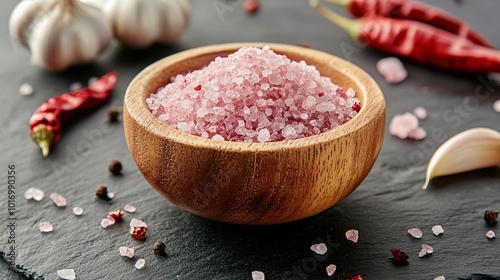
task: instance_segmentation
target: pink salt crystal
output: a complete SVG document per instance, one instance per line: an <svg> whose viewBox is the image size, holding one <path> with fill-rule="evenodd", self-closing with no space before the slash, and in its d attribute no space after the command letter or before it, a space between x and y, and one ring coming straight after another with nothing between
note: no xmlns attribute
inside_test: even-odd
<svg viewBox="0 0 500 280"><path fill-rule="evenodd" d="M134 250L134 248L131 248L126 246L123 246L119 247L120 256L124 257L133 258L135 253Z"/></svg>
<svg viewBox="0 0 500 280"><path fill-rule="evenodd" d="M421 249L419 252L418 256L421 258L427 255L427 253L425 249Z"/></svg>
<svg viewBox="0 0 500 280"><path fill-rule="evenodd" d="M123 208L123 210L130 213L134 213L136 211L136 207L132 206L134 205L126 204Z"/></svg>
<svg viewBox="0 0 500 280"><path fill-rule="evenodd" d="M427 110L423 107L416 107L413 111L413 113L418 119L422 120L426 118L427 116Z"/></svg>
<svg viewBox="0 0 500 280"><path fill-rule="evenodd" d="M422 244L422 248L420 252L419 253L419 257L421 258L429 254L432 254L433 252L433 248L430 246L426 244Z"/></svg>
<svg viewBox="0 0 500 280"><path fill-rule="evenodd" d="M52 193L50 196L50 197L56 206L61 207L65 207L67 205L67 201L66 200L63 196L58 193Z"/></svg>
<svg viewBox="0 0 500 280"><path fill-rule="evenodd" d="M44 196L44 192L41 190L37 188L32 187L25 191L24 196L25 198L29 200L32 199L36 201L40 201L42 200Z"/></svg>
<svg viewBox="0 0 500 280"><path fill-rule="evenodd" d="M487 238L491 239L495 238L495 232L492 230L488 230L490 231L487 231L485 235L486 235Z"/></svg>
<svg viewBox="0 0 500 280"><path fill-rule="evenodd" d="M388 83L393 84L398 83L402 81L406 78L408 74L402 63L398 58L394 57L389 57L381 59L377 62L376 67L378 71L385 79Z"/></svg>
<svg viewBox="0 0 500 280"><path fill-rule="evenodd" d="M432 227L432 231L435 236L439 236L439 235L444 233L444 230L442 226L440 225L436 225Z"/></svg>
<svg viewBox="0 0 500 280"><path fill-rule="evenodd" d="M115 195L115 193L113 192L108 192L107 194L109 199L112 199Z"/></svg>
<svg viewBox="0 0 500 280"><path fill-rule="evenodd" d="M139 270L143 268L145 264L145 260L143 259L139 259L135 264L135 268Z"/></svg>
<svg viewBox="0 0 500 280"><path fill-rule="evenodd" d="M408 234L409 234L413 237L419 239L423 236L423 235L422 231L418 228L412 228L408 229Z"/></svg>
<svg viewBox="0 0 500 280"><path fill-rule="evenodd" d="M265 274L261 271L252 271L252 280L265 280Z"/></svg>
<svg viewBox="0 0 500 280"><path fill-rule="evenodd" d="M73 210L73 214L77 216L79 216L83 215L83 208L79 207L74 207Z"/></svg>
<svg viewBox="0 0 500 280"><path fill-rule="evenodd" d="M28 96L33 94L33 87L28 83L22 83L19 89L19 93L24 96Z"/></svg>
<svg viewBox="0 0 500 280"><path fill-rule="evenodd" d="M68 280L72 280L76 279L76 275L74 269L62 269L57 271L57 276L63 279Z"/></svg>
<svg viewBox="0 0 500 280"><path fill-rule="evenodd" d="M69 89L71 92L79 90L84 86L79 82L74 82L70 84Z"/></svg>
<svg viewBox="0 0 500 280"><path fill-rule="evenodd" d="M333 264L331 264L326 267L327 274L328 276L332 276L336 270L336 266Z"/></svg>
<svg viewBox="0 0 500 280"><path fill-rule="evenodd" d="M418 127L412 130L408 133L408 138L411 139L416 140L420 140L424 139L427 135L427 132L422 127Z"/></svg>
<svg viewBox="0 0 500 280"><path fill-rule="evenodd" d="M184 132L215 140L254 142L267 142L289 140L315 135L337 127L350 120L357 114L356 105L359 101L352 89L345 90L332 83L331 78L321 77L319 71L313 66L309 66L304 62L293 62L284 55L278 55L268 48L245 47L224 58L217 58L205 68L191 72L185 75L173 77L173 81L149 96L146 101L151 112L162 121ZM198 86L202 87L197 91Z"/></svg>
<svg viewBox="0 0 500 280"><path fill-rule="evenodd" d="M435 280L445 280L445 277L443 276L438 276L433 279Z"/></svg>
<svg viewBox="0 0 500 280"><path fill-rule="evenodd" d="M389 126L389 130L390 134L391 134L398 137L402 139L406 139L411 131L417 128L418 128L419 122L416 116L410 113L406 113L402 115L395 115L392 119Z"/></svg>
<svg viewBox="0 0 500 280"><path fill-rule="evenodd" d="M325 244L323 243L318 243L320 244L315 244L311 245L310 249L316 253L320 255L324 255L327 251L328 250Z"/></svg>
<svg viewBox="0 0 500 280"><path fill-rule="evenodd" d="M357 243L359 235L359 233L356 229L352 229L347 231L346 231L345 235L347 239L347 240L351 241L355 243Z"/></svg>
<svg viewBox="0 0 500 280"><path fill-rule="evenodd" d="M53 227L51 223L47 222L41 222L39 225L39 230L44 233L51 232L53 231Z"/></svg>
<svg viewBox="0 0 500 280"><path fill-rule="evenodd" d="M106 228L114 224L115 224L115 223L114 219L105 218L101 220L101 226L102 228Z"/></svg>
<svg viewBox="0 0 500 280"><path fill-rule="evenodd" d="M144 222L140 220L133 218L130 223L130 227L142 227L147 228L147 224Z"/></svg>
<svg viewBox="0 0 500 280"><path fill-rule="evenodd" d="M500 113L500 99L498 100L497 100L493 103L493 107L494 111L495 111L499 113Z"/></svg>

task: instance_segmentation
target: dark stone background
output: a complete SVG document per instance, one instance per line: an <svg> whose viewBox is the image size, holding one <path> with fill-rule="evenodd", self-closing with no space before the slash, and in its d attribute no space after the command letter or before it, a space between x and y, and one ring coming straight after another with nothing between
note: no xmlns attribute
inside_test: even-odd
<svg viewBox="0 0 500 280"><path fill-rule="evenodd" d="M500 232L498 225L488 227L482 219L485 210L500 208L500 172L497 167L434 180L428 190L421 190L427 163L433 152L444 140L468 128L482 126L500 130L500 115L492 110L492 103L500 97L500 88L487 85L477 77L461 77L407 63L409 78L399 85L388 85L375 70L375 63L386 55L358 47L348 35L316 14L305 1L276 0L263 2L261 12L254 16L247 15L240 9L241 1L193 0L192 22L180 41L172 46L156 46L140 51L127 50L116 44L95 63L58 74L48 73L29 65L29 52L10 40L7 27L9 15L18 0L0 1L0 86L1 173L0 252L7 253L7 165L15 165L17 173L16 239L17 273L9 272L7 264L0 260L0 279L22 279L22 275L40 279L57 279L56 270L64 268L75 268L78 279L251 279L251 270L264 270L267 279L327 279L325 268L330 262L338 266L332 279L345 279L361 273L365 279L431 279L442 274L448 279L500 279L500 248L498 240L488 240L484 235L489 228ZM351 196L325 212L308 219L283 225L251 227L218 223L194 216L171 205L152 189L138 171L128 152L121 123L112 125L106 123L107 107L121 104L127 85L144 67L165 56L183 50L205 45L238 41L263 41L292 44L307 40L312 47L352 61L376 78L386 97L388 122L395 115L423 106L428 109L429 117L420 123L430 134L424 141L401 140L387 134L381 153L371 173ZM33 111L45 100L66 91L73 81L87 82L90 77L104 74L115 69L121 74L111 102L68 128L48 158L43 158L28 136L28 121ZM500 47L498 32L500 4L497 0L469 1L429 1L446 9L467 21L485 35L495 46ZM98 224L109 211L121 208L128 202L139 208L135 214L127 214L124 223L104 230ZM149 228L146 242L134 241L126 231L132 216L147 221ZM111 204L91 199L98 184L106 184L116 195ZM410 256L409 266L397 266L391 262L390 248L404 249ZM42 202L26 201L22 194L30 187L39 187L47 193ZM111 159L120 159L124 166L123 177L112 177L106 169ZM150 247L157 239L167 243L168 258L154 256ZM329 246L328 256L319 258L309 249L310 245L324 240ZM59 192L68 199L68 207L59 210L47 197L53 192ZM137 257L130 261L119 256L118 246L135 246ZM344 232L352 227L360 231L360 239L356 245L345 241ZM431 244L436 252L429 257L420 259L417 255L422 243ZM33 84L34 96L24 97L17 93L22 82ZM410 238L405 230L418 226L425 232L421 241ZM45 235L38 231L40 221L51 221L56 229ZM444 236L432 236L431 226L441 224L445 230ZM228 10L219 17L213 3L229 5ZM137 258L146 258L146 266L138 271L133 268ZM82 217L73 216L71 209L79 205L86 211ZM426 94L419 91L424 85L431 90Z"/></svg>

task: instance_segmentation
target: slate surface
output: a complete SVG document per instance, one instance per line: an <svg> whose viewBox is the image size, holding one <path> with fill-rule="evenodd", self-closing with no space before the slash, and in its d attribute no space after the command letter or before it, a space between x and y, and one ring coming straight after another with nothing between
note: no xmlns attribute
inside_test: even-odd
<svg viewBox="0 0 500 280"><path fill-rule="evenodd" d="M0 251L5 259L8 252L7 165L16 165L15 249L17 273L9 272L6 262L0 262L0 279L57 279L56 270L64 268L75 268L78 279L251 279L251 270L264 270L267 279L345 279L361 273L365 279L431 279L442 274L448 279L500 279L500 245L498 240L488 240L484 234L490 228L500 233L498 224L489 228L482 219L485 209L500 209L500 170L492 168L434 180L427 191L421 189L427 162L437 146L453 135L468 128L482 126L500 130L500 115L492 110L492 103L500 97L500 89L476 77L459 77L407 63L409 78L400 85L387 85L375 71L375 62L386 55L359 48L345 33L322 18L309 8L306 1L265 0L261 12L254 16L245 15L240 8L241 1L194 0L192 23L180 41L172 47L156 46L144 51L130 51L116 45L95 63L60 74L46 73L30 65L28 52L10 40L7 29L8 17L18 0L0 1L0 86L1 169ZM264 41L293 44L306 40L312 47L347 59L363 68L377 80L386 96L388 122L394 115L413 110L417 105L426 107L430 116L420 124L430 133L424 141L399 140L387 134L381 153L371 173L354 193L336 206L312 218L284 225L253 227L222 224L194 216L175 207L158 195L141 176L127 150L122 126L106 124L106 109L113 105L121 106L125 90L131 79L147 65L169 54L198 46L235 41ZM48 158L42 158L38 149L28 137L27 123L33 111L45 100L65 91L74 80L86 83L89 77L101 75L112 70L120 72L119 81L111 102L65 130L61 140ZM443 7L468 21L499 48L498 25L499 2L494 0L470 1L428 1ZM108 211L123 207L128 202L139 208L135 214L126 214L125 223L103 230L98 224ZM147 221L149 228L146 242L135 241L127 233L128 222L134 217ZM134 270L134 261L119 257L118 246L135 246L137 258L147 259L143 270ZM117 195L110 204L91 199L98 184L105 184ZM409 266L397 266L391 262L390 248L404 249L410 256ZM47 193L42 202L26 201L22 194L30 187L39 187ZM123 177L112 177L106 169L111 159L120 159L124 166ZM59 192L68 199L68 207L59 210L47 197L51 192ZM167 243L168 258L154 256L150 247L157 239ZM18 89L23 81L32 84L36 91L32 97L19 96ZM360 238L357 244L347 242L343 233L352 227L360 230ZM309 246L324 241L330 250L325 256L314 255ZM421 243L431 244L436 252L429 257L418 259ZM425 234L421 240L411 239L405 231L412 227L420 227ZM55 227L54 232L45 235L38 231L40 221L50 221ZM432 236L431 226L441 224L445 230L444 236ZM338 267L333 277L326 277L325 267L332 263ZM73 216L71 209L79 205L86 211L82 217ZM426 95L420 91L422 86L430 88Z"/></svg>

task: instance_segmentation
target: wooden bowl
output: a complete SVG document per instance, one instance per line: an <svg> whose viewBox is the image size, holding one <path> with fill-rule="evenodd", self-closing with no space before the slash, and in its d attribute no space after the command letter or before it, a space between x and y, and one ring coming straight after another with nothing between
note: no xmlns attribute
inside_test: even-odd
<svg viewBox="0 0 500 280"><path fill-rule="evenodd" d="M127 89L124 104L124 126L128 147L139 169L150 184L160 193L177 206L203 217L225 222L240 224L277 224L306 218L329 208L350 194L364 179L372 168L382 145L385 125L385 102L381 91L375 81L366 73L351 63L323 52L290 45L250 43L237 43L202 47L182 52L165 58L151 65L136 76ZM182 132L158 120L148 109L145 99L169 81L170 77L204 67L218 56L224 57L244 46L262 47L268 44L276 53L283 54L296 61L304 60L307 64L315 65L322 75L331 77L333 82L345 88L352 87L361 101L361 110L352 120L333 130L314 136L288 141L261 143L248 143L210 140Z"/></svg>

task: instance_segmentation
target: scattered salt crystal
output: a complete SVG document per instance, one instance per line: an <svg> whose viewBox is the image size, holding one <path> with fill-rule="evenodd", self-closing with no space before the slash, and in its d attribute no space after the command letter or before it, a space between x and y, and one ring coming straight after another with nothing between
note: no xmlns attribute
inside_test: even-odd
<svg viewBox="0 0 500 280"><path fill-rule="evenodd" d="M345 235L347 239L347 240L351 241L355 243L357 243L359 235L359 233L356 229L352 229L347 231L346 231Z"/></svg>
<svg viewBox="0 0 500 280"><path fill-rule="evenodd" d="M494 111L495 111L499 113L500 113L500 99L498 100L497 100L493 103L493 107Z"/></svg>
<svg viewBox="0 0 500 280"><path fill-rule="evenodd" d="M74 82L70 84L69 89L71 92L79 90L83 87L82 83L78 82Z"/></svg>
<svg viewBox="0 0 500 280"><path fill-rule="evenodd" d="M101 226L102 228L106 228L114 224L115 223L114 219L105 218L101 220Z"/></svg>
<svg viewBox="0 0 500 280"><path fill-rule="evenodd" d="M427 132L422 127L418 127L412 130L408 133L408 138L411 139L416 140L420 140L424 139L427 135Z"/></svg>
<svg viewBox="0 0 500 280"><path fill-rule="evenodd" d="M253 271L252 274L252 280L265 280L265 274L261 271Z"/></svg>
<svg viewBox="0 0 500 280"><path fill-rule="evenodd" d="M134 248L131 248L126 246L122 246L118 248L121 256L124 257L133 258L135 253Z"/></svg>
<svg viewBox="0 0 500 280"><path fill-rule="evenodd" d="M144 222L140 220L133 218L130 223L130 227L142 227L147 228L147 224Z"/></svg>
<svg viewBox="0 0 500 280"><path fill-rule="evenodd" d="M283 55L278 55L268 48L245 47L224 58L217 58L205 68L174 77L171 82L149 96L146 101L151 112L162 121L184 132L215 140L254 142L270 142L295 139L315 135L340 126L354 117L359 109L359 101L353 89L343 89L332 83L330 78L322 77L316 68L305 63L292 61ZM201 85L200 94L195 90Z"/></svg>
<svg viewBox="0 0 500 280"><path fill-rule="evenodd" d="M139 259L135 264L135 268L139 270L143 268L145 264L145 260L143 259Z"/></svg>
<svg viewBox="0 0 500 280"><path fill-rule="evenodd" d="M326 267L327 274L328 276L332 276L336 270L336 266L333 264L331 264Z"/></svg>
<svg viewBox="0 0 500 280"><path fill-rule="evenodd" d="M413 237L419 239L423 236L423 232L418 228L411 228L409 229L408 230L408 234L409 234Z"/></svg>
<svg viewBox="0 0 500 280"><path fill-rule="evenodd" d="M487 238L491 239L495 238L495 232L492 230L488 230L490 231L486 232L486 234L485 234Z"/></svg>
<svg viewBox="0 0 500 280"><path fill-rule="evenodd" d="M432 231L435 236L439 236L439 235L444 233L444 230L442 226L440 225L436 225L432 227Z"/></svg>
<svg viewBox="0 0 500 280"><path fill-rule="evenodd" d="M422 244L422 248L419 253L419 257L421 258L429 254L432 254L433 252L433 247L430 246L426 244Z"/></svg>
<svg viewBox="0 0 500 280"><path fill-rule="evenodd" d="M418 128L419 122L416 116L410 113L406 113L402 115L395 115L392 119L389 126L389 130L390 134L391 134L398 137L402 139L406 139L411 131L417 128Z"/></svg>
<svg viewBox="0 0 500 280"><path fill-rule="evenodd" d="M435 280L445 280L445 277L443 276L438 276L433 279Z"/></svg>
<svg viewBox="0 0 500 280"><path fill-rule="evenodd" d="M95 83L98 79L97 77L93 77L89 78L88 82L88 86L90 86Z"/></svg>
<svg viewBox="0 0 500 280"><path fill-rule="evenodd" d="M33 87L28 83L22 83L19 89L19 93L24 96L28 96L33 94Z"/></svg>
<svg viewBox="0 0 500 280"><path fill-rule="evenodd" d="M41 222L39 225L39 229L40 231L45 233L47 232L51 232L53 231L53 227L51 223L47 222Z"/></svg>
<svg viewBox="0 0 500 280"><path fill-rule="evenodd" d="M315 244L311 245L310 249L316 253L320 255L324 255L327 251L328 250L325 244L323 243L318 243L320 244Z"/></svg>
<svg viewBox="0 0 500 280"><path fill-rule="evenodd" d="M44 192L41 190L37 188L32 187L25 191L24 196L25 198L29 200L32 199L36 201L40 201L42 200L44 196Z"/></svg>
<svg viewBox="0 0 500 280"><path fill-rule="evenodd" d="M425 249L421 249L419 252L418 256L421 258L427 255L427 253Z"/></svg>
<svg viewBox="0 0 500 280"><path fill-rule="evenodd" d="M134 213L136 211L136 207L132 206L134 205L126 204L123 208L123 210L130 213Z"/></svg>
<svg viewBox="0 0 500 280"><path fill-rule="evenodd" d="M115 195L115 193L113 192L108 192L107 194L109 199L112 199Z"/></svg>
<svg viewBox="0 0 500 280"><path fill-rule="evenodd" d="M68 280L72 280L76 279L76 275L74 269L62 269L57 271L57 276L63 279Z"/></svg>
<svg viewBox="0 0 500 280"><path fill-rule="evenodd" d="M408 74L402 63L398 58L394 57L389 57L381 59L377 62L376 67L378 71L385 79L388 83L393 84L398 83L402 81L406 78Z"/></svg>
<svg viewBox="0 0 500 280"><path fill-rule="evenodd" d="M64 197L58 193L52 193L50 196L50 197L56 206L61 207L65 207L67 205L67 201L66 201L65 197Z"/></svg>
<svg viewBox="0 0 500 280"><path fill-rule="evenodd" d="M83 215L83 208L79 207L74 207L73 210L73 214L77 216L79 216Z"/></svg>
<svg viewBox="0 0 500 280"><path fill-rule="evenodd" d="M413 111L413 113L418 119L422 120L426 118L427 116L427 110L423 107L416 107Z"/></svg>

